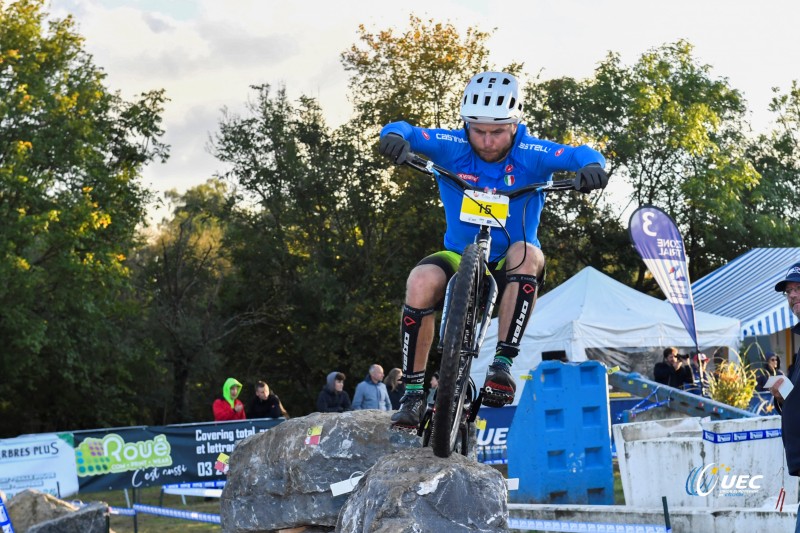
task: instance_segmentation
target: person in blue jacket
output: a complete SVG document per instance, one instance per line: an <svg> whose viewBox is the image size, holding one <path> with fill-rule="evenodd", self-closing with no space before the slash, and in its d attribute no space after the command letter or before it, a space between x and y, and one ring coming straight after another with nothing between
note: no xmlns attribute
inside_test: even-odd
<svg viewBox="0 0 800 533"><path fill-rule="evenodd" d="M504 72L483 72L474 76L465 88L460 109L465 128L458 130L436 129L415 127L405 122L395 122L382 127L379 151L397 164L402 164L410 151L424 155L438 164L457 173L466 181L482 189L508 191L533 183L547 181L556 170L577 172L575 183L578 190L586 192L605 187L608 181L603 155L588 146L573 147L538 139L529 135L522 121L523 101L517 78ZM513 402L516 386L510 370L535 302L538 289L543 280L545 260L536 234L546 194L541 192L516 198L510 202L506 228L510 237L510 243L503 232L493 232L490 262L500 292L498 341L493 362L489 367L483 389L483 405L499 407ZM478 227L460 220L462 190L440 180L438 185L447 225L444 237L444 249L421 260L409 274L401 320L401 333L405 392L400 409L392 417L394 427L416 427L425 402L423 388L426 364L434 332L434 310L443 300L447 282L457 270L462 251L473 242Z"/></svg>
<svg viewBox="0 0 800 533"><path fill-rule="evenodd" d="M392 410L391 402L389 396L387 388L383 382L384 372L383 367L377 364L372 364L367 375L364 380L357 385L352 403L353 410L376 409L386 411Z"/></svg>

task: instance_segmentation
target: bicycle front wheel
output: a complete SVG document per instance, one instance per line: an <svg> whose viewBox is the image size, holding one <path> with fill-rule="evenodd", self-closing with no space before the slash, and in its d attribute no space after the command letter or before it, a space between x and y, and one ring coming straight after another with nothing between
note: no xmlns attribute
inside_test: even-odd
<svg viewBox="0 0 800 533"><path fill-rule="evenodd" d="M461 433L460 430L469 376L466 370L459 377L462 353L466 350L470 350L475 328L478 288L482 258L479 247L473 243L467 247L462 257L450 298L444 331L442 357L435 405L431 440L434 454L439 457L448 458L454 450ZM465 370L470 366L466 365Z"/></svg>

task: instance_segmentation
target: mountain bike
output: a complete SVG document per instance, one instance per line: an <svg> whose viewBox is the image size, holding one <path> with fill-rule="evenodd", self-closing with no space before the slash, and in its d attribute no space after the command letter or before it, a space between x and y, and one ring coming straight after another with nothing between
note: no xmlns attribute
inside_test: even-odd
<svg viewBox="0 0 800 533"><path fill-rule="evenodd" d="M496 282L489 268L489 257L491 246L491 227L498 227L504 231L510 200L529 193L576 189L574 180L562 180L531 184L509 192L487 192L471 185L454 173L414 153L408 153L404 164L438 179L444 179L463 190L464 194L461 210L461 220L479 226L474 242L466 247L461 257L459 268L447 285L440 325L438 350L441 356L438 387L433 407L429 407L421 418L417 432L424 446L432 445L434 454L439 457L449 457L457 448L461 454L468 455L469 440L484 394L492 394L492 391L479 390L470 376L472 360L478 356L491 319L498 291Z"/></svg>

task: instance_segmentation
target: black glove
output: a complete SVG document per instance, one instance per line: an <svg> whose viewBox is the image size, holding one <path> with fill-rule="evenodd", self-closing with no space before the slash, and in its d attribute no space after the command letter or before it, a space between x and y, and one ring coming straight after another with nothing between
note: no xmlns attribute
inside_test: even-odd
<svg viewBox="0 0 800 533"><path fill-rule="evenodd" d="M397 165L404 163L410 150L409 142L396 133L389 133L380 139L379 149L379 153L388 157Z"/></svg>
<svg viewBox="0 0 800 533"><path fill-rule="evenodd" d="M593 163L583 167L577 171L573 187L581 192L587 193L593 190L605 188L608 182L608 176L603 168L598 163Z"/></svg>

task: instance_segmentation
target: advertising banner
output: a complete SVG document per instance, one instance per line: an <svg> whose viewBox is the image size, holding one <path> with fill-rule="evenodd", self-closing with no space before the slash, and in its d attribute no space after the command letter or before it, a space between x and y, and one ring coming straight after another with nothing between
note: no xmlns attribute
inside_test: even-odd
<svg viewBox="0 0 800 533"><path fill-rule="evenodd" d="M696 347L698 346L693 299L687 266L687 261L683 239L673 219L663 211L653 206L642 206L635 211L630 218L629 227L630 236L637 251L680 318Z"/></svg>
<svg viewBox="0 0 800 533"><path fill-rule="evenodd" d="M78 478L76 474L72 434L58 434L52 433L25 436L13 439L0 439L0 489L10 498L27 489L33 489L59 497L65 497L78 492Z"/></svg>
<svg viewBox="0 0 800 533"><path fill-rule="evenodd" d="M224 480L224 469L216 467L221 454L227 458L232 452L236 443L253 434L265 431L283 421L283 419L254 419L249 420L199 424L118 428L105 430L75 432L74 464L79 482L80 492L92 492L130 488L138 488L185 482Z"/></svg>

